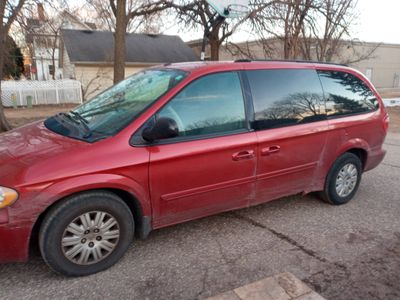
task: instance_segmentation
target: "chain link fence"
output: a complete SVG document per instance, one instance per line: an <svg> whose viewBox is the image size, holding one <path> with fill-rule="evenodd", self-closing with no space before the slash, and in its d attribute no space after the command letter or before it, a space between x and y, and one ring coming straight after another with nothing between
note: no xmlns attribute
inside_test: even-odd
<svg viewBox="0 0 400 300"><path fill-rule="evenodd" d="M66 79L61 80L41 81L1 81L1 100L4 107L20 106L41 105L75 103L82 103L82 90L80 81Z"/></svg>

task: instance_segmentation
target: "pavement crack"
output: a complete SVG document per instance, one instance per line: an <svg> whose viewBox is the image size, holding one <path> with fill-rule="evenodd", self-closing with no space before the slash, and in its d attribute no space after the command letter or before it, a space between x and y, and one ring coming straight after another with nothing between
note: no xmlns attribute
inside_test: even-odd
<svg viewBox="0 0 400 300"><path fill-rule="evenodd" d="M384 145L388 145L393 146L400 147L400 145L399 144L387 143L385 141Z"/></svg>
<svg viewBox="0 0 400 300"><path fill-rule="evenodd" d="M265 229L270 229L266 226L250 218L239 214L235 212L232 212L231 215L238 219L245 221L256 227L262 228Z"/></svg>
<svg viewBox="0 0 400 300"><path fill-rule="evenodd" d="M246 222L256 227L264 229L268 231L281 240L286 242L293 246L295 250L299 250L303 253L312 258L317 260L322 263L324 263L331 266L339 272L345 277L348 278L351 276L351 272L348 267L344 264L339 262L333 262L321 256L316 252L306 247L295 240L289 236L265 225L246 216L244 216L236 212L230 212L229 216ZM309 276L311 277L306 278L305 283L315 287L312 281L313 276ZM325 274L325 270L313 274L315 275Z"/></svg>
<svg viewBox="0 0 400 300"><path fill-rule="evenodd" d="M230 214L238 219L245 221L256 227L262 228L267 230L274 235L280 239L290 244L307 255L312 257L323 263L329 263L329 261L325 258L320 256L314 251L305 247L292 238L285 234L277 231L248 217L241 215L237 213L234 212Z"/></svg>
<svg viewBox="0 0 400 300"><path fill-rule="evenodd" d="M387 163L382 162L381 164L384 165L396 168L400 168L400 166Z"/></svg>
<svg viewBox="0 0 400 300"><path fill-rule="evenodd" d="M236 260L240 258L241 257L234 259L230 259L226 256L224 251L223 250L222 244L220 243L218 239L215 239L215 241L218 247L218 250L222 259L226 265L227 264L234 263Z"/></svg>
<svg viewBox="0 0 400 300"><path fill-rule="evenodd" d="M299 243L295 240L288 236L282 233L278 232L273 229L269 228L267 228L269 231L282 240L283 240L287 242L295 247L304 253L316 259L321 262L325 263L329 263L329 262L326 258L319 256L316 252L312 250L307 248Z"/></svg>
<svg viewBox="0 0 400 300"><path fill-rule="evenodd" d="M199 299L202 294L206 292L206 288L207 284L206 282L208 277L208 268L206 268L204 272L204 274L202 280L202 285L201 289L197 295L196 299Z"/></svg>

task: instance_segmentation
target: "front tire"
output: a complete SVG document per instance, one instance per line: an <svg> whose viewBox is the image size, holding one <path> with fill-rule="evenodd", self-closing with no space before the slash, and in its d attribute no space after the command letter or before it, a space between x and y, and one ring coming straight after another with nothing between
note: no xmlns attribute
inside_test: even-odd
<svg viewBox="0 0 400 300"><path fill-rule="evenodd" d="M119 197L112 193L104 191L92 191L69 197L54 206L46 215L39 233L39 244L42 257L49 267L58 273L68 276L83 276L93 274L104 270L115 264L124 254L133 240L134 232L134 220L130 209Z"/></svg>
<svg viewBox="0 0 400 300"><path fill-rule="evenodd" d="M320 194L323 200L334 205L341 205L347 203L353 198L357 191L361 180L362 170L362 164L359 158L355 154L347 152L339 157L334 163L329 172L326 179L324 191Z"/></svg>

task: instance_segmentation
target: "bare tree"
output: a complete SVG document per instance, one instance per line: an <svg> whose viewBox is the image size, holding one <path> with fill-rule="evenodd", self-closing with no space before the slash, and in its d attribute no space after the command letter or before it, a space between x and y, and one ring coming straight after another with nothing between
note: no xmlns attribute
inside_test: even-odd
<svg viewBox="0 0 400 300"><path fill-rule="evenodd" d="M9 130L10 126L5 117L4 111L2 103L1 90L1 81L3 78L3 70L4 64L5 48L6 42L11 26L17 17L20 13L25 3L25 0L14 1L8 0L2 0L0 3L0 57L0 132Z"/></svg>
<svg viewBox="0 0 400 300"><path fill-rule="evenodd" d="M110 30L114 31L114 84L124 79L125 75L125 59L126 55L125 42L125 36L126 32L139 28L143 23L147 29L151 29L149 25L154 15L164 10L169 7L171 2L166 0L159 0L155 1L149 0L87 0L88 4L94 8L102 21L102 25Z"/></svg>
<svg viewBox="0 0 400 300"><path fill-rule="evenodd" d="M55 77L57 51L59 48L60 33L63 25L63 19L62 14L57 14L47 18L46 17L45 24L35 31L32 31L32 28L27 28L27 35L32 37L32 44L31 49L33 56L41 55L40 57L50 58L53 68L50 75L54 81ZM42 52L40 53L33 53L38 51L39 48Z"/></svg>
<svg viewBox="0 0 400 300"><path fill-rule="evenodd" d="M237 29L249 19L254 18L259 13L277 1L270 1L254 0L250 5L250 9L246 14L239 18L226 20L219 22L212 22L218 18L216 11L211 7L207 1L203 0L194 1L192 0L184 0L177 3L172 3L171 5L175 11L181 26L188 30L200 29L207 34L206 35L210 49L210 60L219 60L219 51L222 44L237 31Z"/></svg>
<svg viewBox="0 0 400 300"><path fill-rule="evenodd" d="M86 19L95 24L98 29L110 31L115 31L116 27L116 18L108 0L87 0L86 4L81 7L78 11L80 15L81 19ZM127 21L126 32L135 32L158 33L163 24L161 15L162 11L158 11L153 13L130 19ZM140 3L139 0L127 0L126 5L128 11L135 11ZM81 16L84 11L87 16Z"/></svg>
<svg viewBox="0 0 400 300"><path fill-rule="evenodd" d="M256 17L251 20L252 29L259 37L260 42L270 53L271 58L295 59L299 59L346 63L355 63L373 57L374 52L380 46L372 47L364 51L360 51L359 43L355 43L351 41L350 34L351 27L357 19L357 15L356 10L357 0L286 0L282 1L277 1L267 9L261 11ZM275 53L271 50L275 48Z"/></svg>
<svg viewBox="0 0 400 300"><path fill-rule="evenodd" d="M110 82L112 82L112 78L108 75L108 71L107 68L101 67L100 66L97 70L96 74L92 77L86 79L83 73L79 76L79 80L81 81L82 85L82 89L83 101L86 101L97 94L102 91L106 88L110 86Z"/></svg>
<svg viewBox="0 0 400 300"><path fill-rule="evenodd" d="M319 0L313 3L314 7L311 13L307 16L305 26L303 26L302 31L303 38L301 41L301 46L303 57L307 59L315 59L319 61L332 61L340 55L340 53L343 49L343 40L350 37L350 29L356 18L355 9L358 0Z"/></svg>
<svg viewBox="0 0 400 300"><path fill-rule="evenodd" d="M277 47L281 49L281 57L285 59L294 59L301 56L301 41L307 19L315 5L316 0L288 0L284 1L276 1L267 9L262 10L257 16L251 20L251 24L253 31L259 36L261 44L272 52L271 48ZM273 42L278 40L278 43Z"/></svg>
<svg viewBox="0 0 400 300"><path fill-rule="evenodd" d="M284 24L283 47L284 59L297 58L300 53L300 44L301 34L304 27L305 22L311 8L314 0L290 0L284 4L277 4L280 6L284 6L282 18Z"/></svg>
<svg viewBox="0 0 400 300"><path fill-rule="evenodd" d="M52 80L56 79L57 62L58 64L61 36L61 30L64 28L71 28L70 26L81 29L91 29L91 27L83 22L77 17L78 13L75 12L71 13L68 5L62 0L46 1L44 6L43 2L37 3L30 3L33 5L26 5L23 11L17 20L17 26L13 26L18 29L18 34L24 37L19 41L24 47L29 56L35 60L35 64L38 64L38 58L41 62L43 75L46 74L45 79L47 79L47 73L43 67L44 61L51 62L48 64L50 73ZM47 63L46 68L47 71Z"/></svg>

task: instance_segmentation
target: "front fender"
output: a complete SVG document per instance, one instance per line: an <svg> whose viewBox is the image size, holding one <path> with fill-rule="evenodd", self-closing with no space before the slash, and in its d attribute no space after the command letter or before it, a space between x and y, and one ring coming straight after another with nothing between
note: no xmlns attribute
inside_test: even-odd
<svg viewBox="0 0 400 300"><path fill-rule="evenodd" d="M75 193L96 189L116 189L123 190L129 193L138 200L141 206L143 215L151 216L151 207L148 190L144 189L141 184L125 176L114 174L93 174L89 175L84 175L66 179L59 182L56 182L48 186L36 196L41 198L39 202L42 207L42 212L48 207L60 199ZM32 201L35 202L36 199Z"/></svg>
<svg viewBox="0 0 400 300"><path fill-rule="evenodd" d="M21 197L14 205L4 210L6 223L0 225L0 238L3 242L0 243L0 262L4 261L26 261L28 257L29 247L29 242L31 238L33 226L37 223L39 217L47 208L61 199L72 194L89 190L98 189L117 189L126 191L136 198L141 205L143 216L151 216L151 205L149 199L149 193L137 182L124 176L113 174L92 174L73 177L55 182L37 185L27 186L20 189Z"/></svg>

